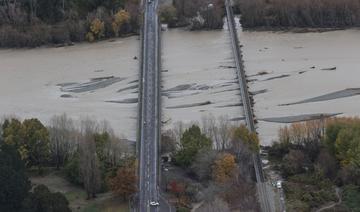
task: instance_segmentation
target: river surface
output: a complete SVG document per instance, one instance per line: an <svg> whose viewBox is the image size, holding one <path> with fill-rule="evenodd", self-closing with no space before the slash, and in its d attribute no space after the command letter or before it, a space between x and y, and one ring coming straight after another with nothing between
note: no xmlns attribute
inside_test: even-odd
<svg viewBox="0 0 360 212"><path fill-rule="evenodd" d="M57 48L42 48L27 50L0 50L0 117L12 115L22 118L38 117L47 124L53 114L65 113L76 119L87 116L100 120L104 119L108 120L118 135L134 140L136 136L137 92L139 61L133 58L139 54L139 41L136 36L117 40L113 42L106 41L93 44L79 44L71 47ZM353 96L346 94L348 88L360 88L360 31L355 29L318 33L242 32L239 27L239 35L243 49L246 71L249 78L250 91L255 92L255 115L259 121L258 130L262 144L269 144L276 138L278 127L286 125L279 122L299 116L323 113L343 113L342 115L360 115L360 92L356 89L351 91ZM189 122L201 122L202 117L210 115L217 117L223 116L238 120L243 117L240 100L228 30L192 32L181 29L173 29L163 33L162 79L163 119L167 128L178 121ZM320 98L321 101L303 101L308 103L291 104L339 91L335 96L344 98ZM256 75L260 72L269 73L262 75Z"/></svg>
<svg viewBox="0 0 360 212"><path fill-rule="evenodd" d="M360 95L355 95L342 98L336 98L325 101L320 101L284 106L280 106L339 91L350 88L360 88L360 31L355 29L317 33L299 33L301 34L287 33L257 32L239 32L241 43L242 41L246 70L248 75L252 75L262 71L268 72L272 74L255 77L258 81L254 81L249 84L251 91L267 89L266 93L260 94L255 96L255 113L259 119L266 118L296 116L307 114L330 113L342 113L343 116L356 116L360 115ZM278 127L285 125L271 122L259 121L258 127L259 133L262 139L262 144L269 144L276 138ZM266 80L272 77L278 77L282 75L288 77Z"/></svg>
<svg viewBox="0 0 360 212"><path fill-rule="evenodd" d="M74 46L62 48L41 48L26 50L0 50L0 117L9 116L15 116L21 118L29 118L36 117L47 124L51 117L56 114L66 113L71 117L75 119L88 116L100 121L104 119L109 121L117 134L130 139L135 139L136 131L137 103L131 103L123 104L107 102L105 101L116 101L137 98L136 89L126 89L120 92L118 90L137 85L138 73L138 61L133 59L139 52L139 42L136 37L118 39L113 42L106 41L93 44L79 44ZM108 77L114 76L108 79L92 79L90 78ZM65 98L61 95L71 95Z"/></svg>

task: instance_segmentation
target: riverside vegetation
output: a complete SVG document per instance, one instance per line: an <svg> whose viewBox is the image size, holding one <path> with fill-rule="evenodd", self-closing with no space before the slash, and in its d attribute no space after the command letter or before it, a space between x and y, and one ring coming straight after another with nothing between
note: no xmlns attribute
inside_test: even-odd
<svg viewBox="0 0 360 212"><path fill-rule="evenodd" d="M140 0L106 0L102 1L96 0L30 0L26 1L20 0L0 0L0 47L34 47L51 44L61 45L84 41L92 42L98 40L132 34L138 34L141 18ZM222 1L217 0L210 7L207 1L199 0L176 0L173 4L161 6L160 13L162 22L168 23L170 27L185 26L190 26L191 30L208 29L217 29L222 28L224 11Z"/></svg>
<svg viewBox="0 0 360 212"><path fill-rule="evenodd" d="M359 211L360 183L360 118L334 118L332 119L292 124L291 126L280 129L279 134L279 140L272 145L269 149L269 157L271 162L275 164L275 168L279 170L285 179L284 187L288 211L312 211L331 202L340 202L335 191L336 187L340 188L340 192L341 204L336 206L335 211Z"/></svg>
<svg viewBox="0 0 360 212"><path fill-rule="evenodd" d="M256 197L256 192L254 175L253 171L253 163L251 155L259 149L259 141L256 134L250 133L244 125L238 125L230 122L228 118L224 117L215 118L214 116L209 116L204 118L201 124L196 124L186 125L180 122L176 124L174 128L163 133L161 141L161 147L162 155L169 156L169 154L172 161L164 164L165 169L162 174L162 188L166 191L167 197L172 204L177 207L177 211L190 211L196 207L196 211L220 211L225 212L233 210L248 211L258 211L259 207Z"/></svg>
<svg viewBox="0 0 360 212"><path fill-rule="evenodd" d="M14 0L0 0L0 47L34 47L51 43L56 44L60 44L83 41L85 40L92 41L111 37L120 36L132 33L136 33L139 27L139 0L106 0L102 1L94 0L30 0L26 1Z"/></svg>
<svg viewBox="0 0 360 212"><path fill-rule="evenodd" d="M238 7L237 7L241 14L241 23L244 28L260 28L262 27L271 29L276 28L308 27L327 28L354 27L360 26L360 0L236 0Z"/></svg>
<svg viewBox="0 0 360 212"><path fill-rule="evenodd" d="M67 180L74 185L84 189L86 193L84 198L89 199L96 198L97 194L111 191L114 197L119 197L123 200L128 200L136 191L135 161L133 155L133 151L126 140L116 137L106 122L99 123L87 118L79 121L79 128L75 127L75 122L65 115L53 117L49 127L45 127L38 119L27 119L23 121L16 119L8 119L2 122L0 133L0 211L5 212L13 212L20 211L33 212L46 211L63 212L70 211L71 202L78 194L57 193L53 193L41 182L35 189L28 179L33 175L42 177L52 172L59 177ZM75 210L84 209L77 205ZM61 187L60 191L65 188Z"/></svg>

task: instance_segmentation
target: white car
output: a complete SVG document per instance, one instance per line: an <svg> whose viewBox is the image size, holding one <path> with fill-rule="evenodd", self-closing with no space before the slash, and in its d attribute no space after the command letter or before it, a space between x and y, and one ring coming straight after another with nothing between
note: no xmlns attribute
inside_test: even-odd
<svg viewBox="0 0 360 212"><path fill-rule="evenodd" d="M280 189L282 188L282 181L278 180L280 181L277 181L276 186L279 190Z"/></svg>
<svg viewBox="0 0 360 212"><path fill-rule="evenodd" d="M152 206L159 206L159 203L154 201L151 201L150 204Z"/></svg>

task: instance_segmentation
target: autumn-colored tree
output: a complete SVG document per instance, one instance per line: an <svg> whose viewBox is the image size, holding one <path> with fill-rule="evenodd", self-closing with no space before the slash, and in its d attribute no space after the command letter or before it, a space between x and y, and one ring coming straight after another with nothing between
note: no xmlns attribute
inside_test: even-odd
<svg viewBox="0 0 360 212"><path fill-rule="evenodd" d="M185 192L185 185L182 183L178 182L175 180L174 180L169 183L170 189L170 191L174 194L179 197L181 194Z"/></svg>
<svg viewBox="0 0 360 212"><path fill-rule="evenodd" d="M117 195L125 200L128 199L137 191L136 186L137 179L136 174L135 162L132 161L127 163L123 166L118 169L116 175L113 177L108 179L108 183L112 191Z"/></svg>
<svg viewBox="0 0 360 212"><path fill-rule="evenodd" d="M121 29L125 24L129 23L130 19L130 15L127 11L123 10L119 10L114 16L113 18L112 27L114 32L116 36L119 36Z"/></svg>
<svg viewBox="0 0 360 212"><path fill-rule="evenodd" d="M86 37L89 42L93 42L96 39L100 39L104 37L105 29L105 23L101 20L99 18L96 18L91 22L90 26L90 30L86 35Z"/></svg>
<svg viewBox="0 0 360 212"><path fill-rule="evenodd" d="M213 172L212 174L214 181L221 184L226 182L232 178L233 178L235 173L236 167L235 156L231 154L227 153L223 153L225 154L220 155L217 160L215 160L213 167Z"/></svg>

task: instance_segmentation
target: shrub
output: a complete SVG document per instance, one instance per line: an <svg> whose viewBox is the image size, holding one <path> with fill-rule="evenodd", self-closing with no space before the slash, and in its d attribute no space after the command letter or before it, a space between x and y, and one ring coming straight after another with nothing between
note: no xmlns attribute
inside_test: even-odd
<svg viewBox="0 0 360 212"><path fill-rule="evenodd" d="M104 37L105 30L105 26L104 22L99 19L100 18L96 18L92 21L91 22L90 27L90 31L94 39L100 39ZM89 38L91 38L90 34L88 32L87 37L90 36ZM87 40L91 41L91 39L89 39Z"/></svg>
<svg viewBox="0 0 360 212"><path fill-rule="evenodd" d="M77 21L69 20L71 21L67 21L66 24L69 32L69 36L71 41L76 42L84 41L86 36L86 26L85 21Z"/></svg>
<svg viewBox="0 0 360 212"><path fill-rule="evenodd" d="M176 25L177 16L177 12L176 8L172 5L165 5L160 8L160 17L161 21L168 24L170 28Z"/></svg>
<svg viewBox="0 0 360 212"><path fill-rule="evenodd" d="M24 46L32 47L36 47L47 44L51 41L50 31L50 27L44 24L37 24L28 28L27 34L25 31L27 42Z"/></svg>
<svg viewBox="0 0 360 212"><path fill-rule="evenodd" d="M51 42L55 44L59 44L66 43L70 41L70 34L68 29L66 25L59 25L57 26L53 26L51 30Z"/></svg>

